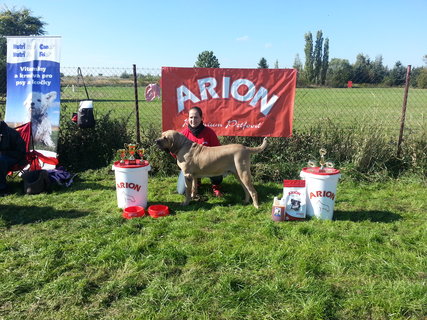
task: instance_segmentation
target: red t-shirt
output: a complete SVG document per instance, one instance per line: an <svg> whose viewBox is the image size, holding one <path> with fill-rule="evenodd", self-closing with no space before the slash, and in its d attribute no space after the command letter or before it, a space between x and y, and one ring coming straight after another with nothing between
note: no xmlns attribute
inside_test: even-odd
<svg viewBox="0 0 427 320"><path fill-rule="evenodd" d="M182 135L183 134L189 139L192 141L205 146L211 147L215 146L219 146L220 144L219 140L215 132L211 128L207 127L204 128L197 137L193 135L191 131L190 131L188 127L181 131Z"/></svg>

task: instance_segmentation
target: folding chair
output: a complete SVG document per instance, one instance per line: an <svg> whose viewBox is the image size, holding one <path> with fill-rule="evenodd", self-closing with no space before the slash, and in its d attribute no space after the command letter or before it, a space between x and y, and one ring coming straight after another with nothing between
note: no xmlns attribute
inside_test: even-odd
<svg viewBox="0 0 427 320"><path fill-rule="evenodd" d="M17 164L13 166L10 170L9 175L13 175L13 172L23 173L24 169L29 165L28 171L40 170L42 167L40 162L57 166L59 160L54 157L50 157L46 156L39 152L34 149L34 145L32 136L31 125L31 121L22 125L15 128L15 129L21 136L25 142L26 146L26 164Z"/></svg>

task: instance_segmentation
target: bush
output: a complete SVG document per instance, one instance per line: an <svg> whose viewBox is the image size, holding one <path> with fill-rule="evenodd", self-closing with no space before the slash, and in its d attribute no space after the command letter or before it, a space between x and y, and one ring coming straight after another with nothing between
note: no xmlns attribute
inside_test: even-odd
<svg viewBox="0 0 427 320"><path fill-rule="evenodd" d="M67 110L67 106L63 104L61 112L60 127L57 152L59 161L61 165L70 170L76 172L103 167L109 165L114 158L117 150L124 147L124 143L131 142L131 136L127 129L127 125L128 119L112 119L109 112L96 117L96 124L94 128L84 129L79 128L76 123L71 121L72 113Z"/></svg>
<svg viewBox="0 0 427 320"><path fill-rule="evenodd" d="M326 160L335 162L335 167L341 170L344 177L359 180L381 180L400 177L406 173L414 174L425 178L427 173L427 141L425 132L406 132L401 155L397 157L397 138L383 131L381 125L358 127L344 129L332 122L317 125L306 131L294 131L292 137L286 138L268 138L268 146L264 152L251 156L252 168L252 174L255 180L279 182L285 179L299 179L299 173L309 160L320 160L319 149L324 147L327 151ZM96 127L92 129L80 129L70 120L71 114L67 114L64 107L59 140L58 151L61 164L75 171L79 171L111 165L113 158L117 159L116 150L122 148L124 144L137 140L126 130L128 121L112 119L108 113L98 118ZM179 171L176 161L171 155L161 150L156 146L155 141L161 134L161 128L150 125L141 129L141 147L145 149L144 158L149 161L152 169L150 173L168 176L176 175ZM259 146L264 138L256 137L220 137L221 144L239 143L249 146Z"/></svg>
<svg viewBox="0 0 427 320"><path fill-rule="evenodd" d="M161 129L150 124L147 128L142 128L141 141L141 145L145 150L145 154L144 158L150 162L151 170L151 174L158 174L166 176L178 174L179 169L174 158L170 154L163 151L158 148L155 142L155 140L159 138L161 134Z"/></svg>

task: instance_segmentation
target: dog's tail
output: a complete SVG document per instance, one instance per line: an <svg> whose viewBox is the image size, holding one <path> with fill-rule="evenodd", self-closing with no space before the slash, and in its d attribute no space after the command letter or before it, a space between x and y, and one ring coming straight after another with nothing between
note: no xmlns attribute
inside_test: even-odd
<svg viewBox="0 0 427 320"><path fill-rule="evenodd" d="M264 137L263 141L261 145L257 147L247 147L247 151L248 150L252 153L259 153L263 151L267 146L267 137Z"/></svg>

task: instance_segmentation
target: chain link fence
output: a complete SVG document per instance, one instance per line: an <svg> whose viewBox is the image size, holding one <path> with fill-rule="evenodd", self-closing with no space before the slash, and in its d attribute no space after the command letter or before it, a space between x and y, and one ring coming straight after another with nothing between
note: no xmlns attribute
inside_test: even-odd
<svg viewBox="0 0 427 320"><path fill-rule="evenodd" d="M352 129L373 123L396 137L400 129L405 90L404 86L395 87L378 84L373 85L366 79L353 79L351 83L342 83L340 88L324 86L303 86L299 80L296 92L294 115L294 130L303 131L316 126L337 126L346 129ZM79 101L89 99L94 101L95 114L99 115L108 112L114 117L126 118L131 128L135 128L136 118L136 100L138 105L141 128L148 125L161 128L161 98L148 102L145 98L145 87L151 83L159 83L161 73L161 69L134 68L95 68L61 67L61 103L63 116L70 116L78 110ZM410 87L408 91L405 122L405 132L421 132L426 130L427 102L427 89L422 89ZM0 113L4 115L6 98L4 94L0 97ZM6 87L5 79L0 79L0 87ZM134 85L134 75L137 80L137 91Z"/></svg>

